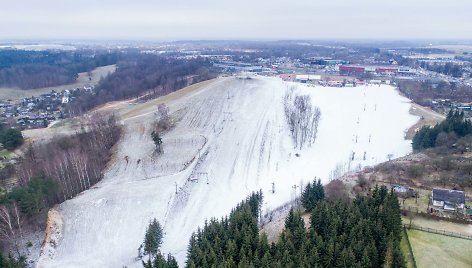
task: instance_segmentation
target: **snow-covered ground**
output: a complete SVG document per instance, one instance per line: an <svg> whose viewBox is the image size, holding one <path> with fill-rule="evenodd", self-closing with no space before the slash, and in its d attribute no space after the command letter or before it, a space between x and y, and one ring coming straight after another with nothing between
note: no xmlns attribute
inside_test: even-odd
<svg viewBox="0 0 472 268"><path fill-rule="evenodd" d="M59 206L58 210L62 217L62 228L55 251L49 251L41 257L38 267L141 267L140 262L135 259L149 219L156 217L164 226L165 236L162 250L173 254L184 265L189 236L207 219L225 215L252 191L262 189L265 196L264 210L275 208L300 194L300 185L319 177L324 182L347 171L385 161L390 153L395 158L411 152L410 141L404 140L404 132L418 120L409 114L410 100L400 96L391 86L366 86L350 88L311 87L286 83L276 78L258 77L253 79L221 78L204 88L170 100L166 103L177 122L176 127L164 136L164 155L155 158L152 153L154 146L150 137L151 127L158 106L147 108L133 107L140 114L124 119L125 133L118 146L115 159L111 162L104 179L93 188ZM282 100L286 90L293 85L297 85L299 93L311 95L313 103L322 110L317 140L311 147L300 150L294 150L285 121ZM276 193L271 193L273 183Z"/></svg>

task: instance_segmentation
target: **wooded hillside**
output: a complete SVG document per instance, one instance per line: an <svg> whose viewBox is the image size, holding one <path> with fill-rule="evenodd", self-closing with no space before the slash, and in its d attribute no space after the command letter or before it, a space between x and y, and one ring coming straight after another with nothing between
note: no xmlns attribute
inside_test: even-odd
<svg viewBox="0 0 472 268"><path fill-rule="evenodd" d="M116 63L119 57L119 52L95 51L88 50L72 51L34 51L12 50L0 50L0 87L4 87L26 89L30 89L54 86L72 83L78 78L78 73L90 71L97 67L114 64Z"/></svg>
<svg viewBox="0 0 472 268"><path fill-rule="evenodd" d="M291 210L285 221L285 228L277 243L268 244L266 234L259 234L258 222L259 210L262 200L262 193L254 193L231 212L230 216L219 220L213 219L191 236L187 257L187 267L370 267L405 267L404 259L399 246L401 238L401 228L400 207L396 195L388 192L386 187L376 187L366 196L359 196L350 203L343 203L318 200L311 213L311 224L307 227L303 219L298 211Z"/></svg>
<svg viewBox="0 0 472 268"><path fill-rule="evenodd" d="M116 71L102 80L96 87L93 95L82 95L75 101L68 108L72 114L79 114L91 109L106 102L134 98L150 99L164 95L194 83L210 79L216 76L210 69L211 63L202 59L178 59L146 54L138 54L136 55L128 55L126 59L118 63Z"/></svg>

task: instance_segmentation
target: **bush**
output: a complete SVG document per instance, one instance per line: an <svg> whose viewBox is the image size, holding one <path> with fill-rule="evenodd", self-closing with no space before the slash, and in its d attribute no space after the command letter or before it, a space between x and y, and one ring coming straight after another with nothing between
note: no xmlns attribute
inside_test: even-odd
<svg viewBox="0 0 472 268"><path fill-rule="evenodd" d="M358 175L357 184L362 189L367 189L369 185L369 181L365 176L365 175L361 173L361 174Z"/></svg>
<svg viewBox="0 0 472 268"><path fill-rule="evenodd" d="M407 168L407 174L409 177L416 178L422 177L425 171L425 170L424 166L417 164L419 165L412 165Z"/></svg>
<svg viewBox="0 0 472 268"><path fill-rule="evenodd" d="M21 131L16 129L10 128L6 129L4 129L0 130L0 143L2 143L6 149L12 150L23 144L24 139L23 138Z"/></svg>
<svg viewBox="0 0 472 268"><path fill-rule="evenodd" d="M4 257L1 253L0 256L0 267L11 268L20 268L27 267L26 262L26 258L24 257L23 256L17 259L13 258L10 254L8 257Z"/></svg>
<svg viewBox="0 0 472 268"><path fill-rule="evenodd" d="M340 201L345 203L349 202L349 195L347 191L344 183L340 180L336 179L337 180L333 180L325 186L326 195L326 199L330 201Z"/></svg>

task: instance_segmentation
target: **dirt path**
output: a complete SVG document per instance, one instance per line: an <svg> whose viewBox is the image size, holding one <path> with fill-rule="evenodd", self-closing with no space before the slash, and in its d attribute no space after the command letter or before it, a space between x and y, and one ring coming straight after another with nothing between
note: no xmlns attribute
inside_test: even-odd
<svg viewBox="0 0 472 268"><path fill-rule="evenodd" d="M408 130L406 135L406 139L412 139L416 132L418 130L422 127L427 125L432 126L443 121L445 118L445 116L434 111L429 108L425 107L422 106L415 103L412 103L410 110L410 114L420 117L419 121Z"/></svg>

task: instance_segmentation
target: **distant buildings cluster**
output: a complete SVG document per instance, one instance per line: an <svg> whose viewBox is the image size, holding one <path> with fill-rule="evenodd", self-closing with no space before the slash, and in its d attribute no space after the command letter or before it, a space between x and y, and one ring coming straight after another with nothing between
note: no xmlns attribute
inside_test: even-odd
<svg viewBox="0 0 472 268"><path fill-rule="evenodd" d="M415 74L416 70L408 67L402 66L381 66L359 65L340 65L338 68L340 72L368 72L382 74L393 74L397 73L402 74Z"/></svg>
<svg viewBox="0 0 472 268"><path fill-rule="evenodd" d="M66 114L65 107L69 102L73 102L78 95L84 92L91 92L93 88L89 86L86 86L81 89L64 90L60 92L57 92L53 90L49 93L43 94L36 97L24 98L19 101L14 102L10 101L0 101L0 122L22 129L26 129L43 128L48 126L50 122L64 118Z"/></svg>
<svg viewBox="0 0 472 268"><path fill-rule="evenodd" d="M296 82L306 84L314 84L323 86L336 87L354 87L363 85L368 84L380 85L381 84L394 84L390 79L360 79L352 76L332 75L305 74L282 74L278 77L282 78L282 80Z"/></svg>

